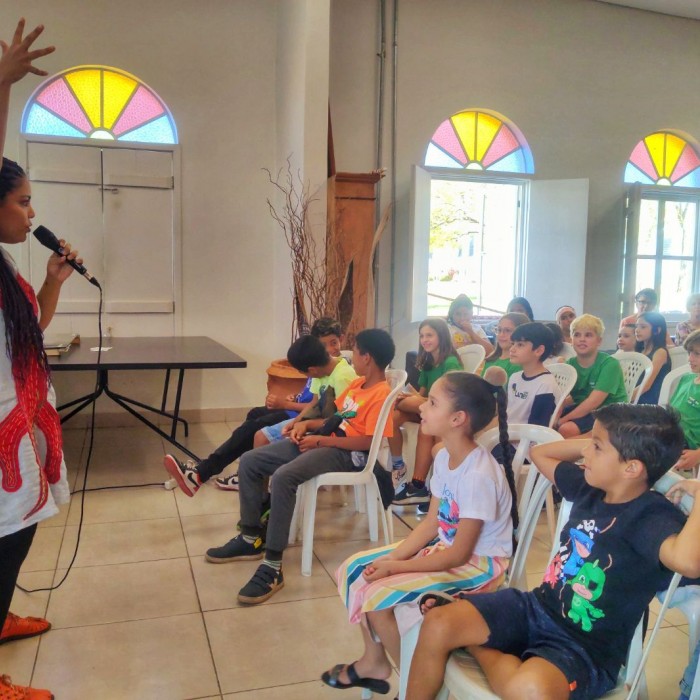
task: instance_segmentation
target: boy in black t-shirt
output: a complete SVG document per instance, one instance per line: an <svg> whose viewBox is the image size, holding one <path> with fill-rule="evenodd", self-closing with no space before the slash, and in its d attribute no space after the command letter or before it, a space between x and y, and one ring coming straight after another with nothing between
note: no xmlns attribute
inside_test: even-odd
<svg viewBox="0 0 700 700"><path fill-rule="evenodd" d="M655 405L612 404L596 411L592 439L553 442L532 448L532 460L543 475L554 482L566 499L573 502L570 518L560 534L560 548L537 590L526 593L513 589L478 595L427 611L409 676L407 700L433 699L441 686L448 654L455 649L467 646L482 667L492 687L499 697L596 698L614 687L636 625L655 593L668 587L672 569L692 578L700 575L700 506L695 505L687 521L677 508L650 487L675 463L683 447L683 434L675 414ZM572 463L583 456L585 467Z"/></svg>

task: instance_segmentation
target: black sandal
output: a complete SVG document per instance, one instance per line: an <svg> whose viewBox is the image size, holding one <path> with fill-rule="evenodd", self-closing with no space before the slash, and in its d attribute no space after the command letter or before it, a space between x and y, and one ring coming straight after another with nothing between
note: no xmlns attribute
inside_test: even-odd
<svg viewBox="0 0 700 700"><path fill-rule="evenodd" d="M346 689L354 687L366 688L374 693L383 694L389 693L390 689L390 685L388 681L379 679L359 677L354 667L354 662L349 665L341 664L336 665L331 671L327 671L322 674L321 680L328 686L338 689ZM339 674L347 667L347 673L350 683L344 683L339 680Z"/></svg>
<svg viewBox="0 0 700 700"><path fill-rule="evenodd" d="M459 597L456 597L440 591L432 591L434 592L427 593L420 597L419 602L419 607L421 614L425 615L429 610L446 605L450 604L463 598ZM426 610L423 609L425 603L433 600L433 605Z"/></svg>

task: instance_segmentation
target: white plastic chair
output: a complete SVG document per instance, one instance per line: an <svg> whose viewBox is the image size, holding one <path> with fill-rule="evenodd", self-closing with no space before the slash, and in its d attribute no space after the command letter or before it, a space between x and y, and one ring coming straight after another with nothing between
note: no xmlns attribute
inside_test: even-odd
<svg viewBox="0 0 700 700"><path fill-rule="evenodd" d="M642 618L637 626L633 640L628 651L627 661L620 674L616 688L605 695L606 700L634 700L648 697L644 673L644 667L668 606L668 602L664 602L652 631L647 637L646 644L642 644L644 622ZM457 700L497 700L498 696L494 694L477 662L469 655L464 652L454 652L448 660L443 688L437 696L438 700L447 700L450 694ZM572 503L562 500L556 531L560 531L568 520ZM672 578L669 593L673 594L681 577L676 573ZM555 541L552 546L551 559L557 551L559 543Z"/></svg>
<svg viewBox="0 0 700 700"><path fill-rule="evenodd" d="M689 364L686 364L671 370L666 376L663 381L660 390L658 402L658 405L663 406L668 405L681 377L691 372Z"/></svg>
<svg viewBox="0 0 700 700"><path fill-rule="evenodd" d="M625 387L628 397L630 403L635 404L639 401L640 392L635 393L638 383L640 387L644 385L652 370L652 361L642 353L618 351L611 356L617 359L621 366L623 374ZM643 381L639 382L640 375Z"/></svg>
<svg viewBox="0 0 700 700"><path fill-rule="evenodd" d="M464 370L471 373L475 373L482 363L485 357L485 351L484 347L478 344L471 344L459 348L457 351L460 357Z"/></svg>
<svg viewBox="0 0 700 700"><path fill-rule="evenodd" d="M554 363L547 366L548 371L553 374L560 391L560 395L549 423L549 428L554 428L562 409L565 400L572 390L577 380L577 372L573 366L563 363Z"/></svg>
<svg viewBox="0 0 700 700"><path fill-rule="evenodd" d="M407 374L404 370L394 369L386 371L386 378L392 389L383 404L378 418L365 467L361 472L330 472L313 478L298 487L295 512L290 529L290 542L297 533L301 510L303 522L301 575L310 576L312 571L314 530L318 487L334 485L364 487L365 489L370 541L378 541L378 531L377 512L381 514L384 538L387 545L393 541L393 525L391 509L384 510L373 469L384 441L383 434L387 420L391 417L395 400L407 380Z"/></svg>
<svg viewBox="0 0 700 700"><path fill-rule="evenodd" d="M687 364L688 358L688 354L686 350L681 346L679 347L667 347L671 361L672 370L684 365Z"/></svg>

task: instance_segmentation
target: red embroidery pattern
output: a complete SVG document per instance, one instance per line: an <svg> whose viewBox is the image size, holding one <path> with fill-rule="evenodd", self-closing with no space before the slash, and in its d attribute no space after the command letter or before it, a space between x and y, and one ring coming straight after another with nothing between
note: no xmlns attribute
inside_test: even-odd
<svg viewBox="0 0 700 700"><path fill-rule="evenodd" d="M33 508L23 517L25 521L46 505L49 492L49 483L53 484L59 482L62 459L62 436L60 426L60 419L55 409L47 400L48 390L48 379L45 369L33 358L24 371L22 381L15 376L15 388L17 396L17 403L0 425L0 469L2 473L2 489L8 492L14 492L20 489L22 485L19 460L19 447L24 435L28 436L32 444L39 469L39 496ZM18 273L17 280L33 306L35 313L38 313L38 305L33 289ZM34 431L35 426L43 433L46 443L46 457L42 465L36 442Z"/></svg>

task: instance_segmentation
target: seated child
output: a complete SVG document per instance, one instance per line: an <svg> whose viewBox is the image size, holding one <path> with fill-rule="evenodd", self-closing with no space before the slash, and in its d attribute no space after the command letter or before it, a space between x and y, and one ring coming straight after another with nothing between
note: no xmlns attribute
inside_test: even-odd
<svg viewBox="0 0 700 700"><path fill-rule="evenodd" d="M466 592L475 593L497 589L504 577L512 551L513 522L517 523L516 495L510 461L503 469L474 439L474 434L484 428L493 418L498 404L503 443L507 444L504 391L498 386L494 399L494 387L475 375L464 372L449 372L433 384L427 401L421 405L421 430L442 440L444 447L436 456L431 485L432 498L427 516L404 541L353 555L340 566L336 574L340 595L347 607L351 623L359 623L365 647L362 657L350 665L340 664L323 674L322 681L335 688L363 687L379 693L388 693L392 666L387 654L398 664L400 654L399 631L394 613L394 606L415 601L426 591L436 589L448 593ZM417 621L421 618L416 606Z"/></svg>
<svg viewBox="0 0 700 700"><path fill-rule="evenodd" d="M612 403L627 402L628 398L620 365L616 359L599 351L605 329L600 318L587 314L583 314L575 319L571 324L573 344L577 356L566 361L577 370L577 381L571 393L572 405L566 406L558 423L558 430L566 438L575 437L588 432L592 429L594 419L592 413L595 409Z"/></svg>
<svg viewBox="0 0 700 700"><path fill-rule="evenodd" d="M512 589L478 595L427 611L410 671L407 698L414 700L434 698L442 683L446 661L451 650L466 646L480 664L494 692L501 697L571 698L577 700L600 697L615 686L636 626L656 593L668 587L673 570L694 578L700 574L700 507L696 504L688 521L668 500L649 489L676 461L683 446L683 434L675 415L659 406L615 404L596 410L592 440L560 441L537 446L532 451L532 460L543 475L554 482L564 497L573 502L570 519L560 533L560 548L539 587L530 593ZM584 468L573 462L583 456Z"/></svg>
<svg viewBox="0 0 700 700"><path fill-rule="evenodd" d="M477 344L482 346L488 355L494 349L482 328L472 323L474 306L470 298L465 294L460 294L451 302L447 316L447 321L451 336L453 345L456 349L471 344Z"/></svg>
<svg viewBox="0 0 700 700"><path fill-rule="evenodd" d="M656 312L647 312L639 315L636 323L635 336L637 341L635 350L649 358L652 362L652 371L642 386L643 375L639 381L640 386L635 390L641 393L637 403L642 404L658 404L660 389L664 379L671 370L671 358L666 346L667 325L663 316Z"/></svg>
<svg viewBox="0 0 700 700"><path fill-rule="evenodd" d="M408 385L405 393L399 394L393 415L394 435L389 441L396 488L394 504L403 506L430 502L430 494L425 484L432 461L431 453L434 442L433 437L419 432L412 482L405 482L406 468L402 457L403 441L399 427L407 422L420 423L420 407L425 400L434 382L449 370L462 370L462 364L458 354L453 346L449 329L445 321L439 318L428 318L419 325L419 335L420 349L416 363L419 370L419 392Z"/></svg>
<svg viewBox="0 0 700 700"><path fill-rule="evenodd" d="M191 459L182 462L170 453L164 457L164 466L185 494L192 498L202 484L221 472L244 453L253 448L255 435L262 428L275 425L300 415L300 411L305 415L317 406L324 387L330 383L320 375L310 375L302 392L280 406L278 397L268 395L265 407L256 407L248 413L246 421L232 432L232 436L206 458L198 463ZM332 367L337 371L336 378L345 378L344 388L356 375L345 361L339 358L342 336L340 325L331 318L321 318L314 323L311 330L311 336L319 339L326 351L325 355L318 349L319 363L331 365L331 358L325 363L326 354L332 355ZM236 474L216 479L216 485L225 490L238 490L238 479Z"/></svg>
<svg viewBox="0 0 700 700"><path fill-rule="evenodd" d="M512 312L506 314L500 318L499 323L496 329L496 347L492 354L486 356L482 376L485 376L487 371L492 367L501 367L506 373L507 377L520 370L520 366L516 365L511 362L509 353L511 345L511 335L517 327L531 321L525 314L517 312Z"/></svg>
<svg viewBox="0 0 700 700"><path fill-rule="evenodd" d="M511 336L510 361L523 369L512 374L508 381L507 388L508 403L507 410L508 424L532 424L548 426L560 395L560 390L555 378L543 364L551 352L553 338L549 329L542 323L533 322L518 326Z"/></svg>
<svg viewBox="0 0 700 700"><path fill-rule="evenodd" d="M680 458L675 466L676 469L688 470L693 469L700 464L700 329L687 336L683 346L688 353L688 360L691 371L681 377L668 404L678 412L685 439L685 447Z"/></svg>
<svg viewBox="0 0 700 700"><path fill-rule="evenodd" d="M560 329L562 333L562 341L564 342L571 343L571 334L570 327L573 320L575 319L576 315L574 308L569 305L563 305L558 308L555 313L555 318L556 324Z"/></svg>
<svg viewBox="0 0 700 700"><path fill-rule="evenodd" d="M298 486L319 475L336 471L351 472L364 468L381 408L391 390L385 378L385 368L392 361L395 351L394 342L386 331L379 329L366 329L357 334L353 351L353 366L359 376L336 399L337 415L329 420L340 422L332 434L313 434L325 423L321 418L297 423L288 438L247 452L241 458L239 466L241 533L222 546L207 550L205 557L212 564L265 558L251 579L238 593L238 602L251 605L264 602L284 585L282 566L283 553L287 546ZM270 511L265 544L261 538L263 531L260 523L265 481L273 476ZM387 421L383 435L390 438L392 431L392 421Z"/></svg>
<svg viewBox="0 0 700 700"><path fill-rule="evenodd" d="M618 351L629 352L636 352L636 337L635 333L636 327L636 323L628 323L626 324L621 324L618 332L617 347Z"/></svg>

